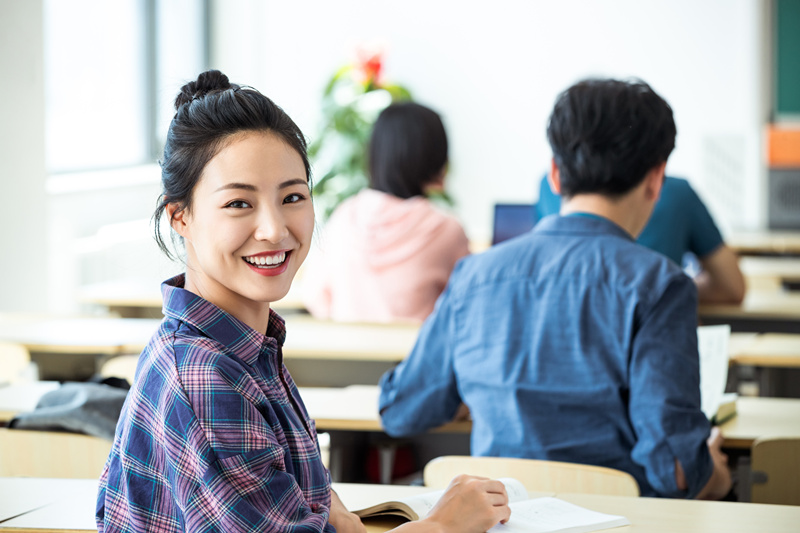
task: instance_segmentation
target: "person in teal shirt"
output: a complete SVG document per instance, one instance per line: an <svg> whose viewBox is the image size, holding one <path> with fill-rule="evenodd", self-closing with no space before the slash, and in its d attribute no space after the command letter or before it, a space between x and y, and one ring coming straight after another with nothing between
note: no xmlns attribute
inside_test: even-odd
<svg viewBox="0 0 800 533"><path fill-rule="evenodd" d="M664 182L659 200L648 223L637 240L641 244L666 256L679 265L684 264L686 254L690 254L690 265L694 257L699 263L700 272L693 276L698 289L699 303L741 303L745 293L744 278L738 266L738 259L735 253L725 245L721 233L703 202L685 179L667 176ZM561 197L552 191L545 175L541 180L539 198L536 207L537 219L560 212Z"/></svg>

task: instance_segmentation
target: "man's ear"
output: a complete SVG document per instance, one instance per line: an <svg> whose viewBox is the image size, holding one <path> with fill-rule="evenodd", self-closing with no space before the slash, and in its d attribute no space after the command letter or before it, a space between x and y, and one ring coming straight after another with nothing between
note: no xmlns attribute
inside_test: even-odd
<svg viewBox="0 0 800 533"><path fill-rule="evenodd" d="M547 177L548 182L551 189L555 194L560 195L561 193L560 177L560 173L557 165L554 158L551 158L551 166L550 171Z"/></svg>
<svg viewBox="0 0 800 533"><path fill-rule="evenodd" d="M189 237L188 224L188 215L185 207L181 207L176 202L171 202L166 205L166 213L169 218L170 224L173 230L186 239Z"/></svg>
<svg viewBox="0 0 800 533"><path fill-rule="evenodd" d="M645 180L647 184L645 190L646 198L655 202L658 200L665 178L666 161L654 167L648 172Z"/></svg>

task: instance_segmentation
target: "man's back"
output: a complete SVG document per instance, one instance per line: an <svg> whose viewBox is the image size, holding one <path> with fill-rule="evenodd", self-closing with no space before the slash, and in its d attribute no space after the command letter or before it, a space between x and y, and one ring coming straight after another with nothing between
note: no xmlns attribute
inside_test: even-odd
<svg viewBox="0 0 800 533"><path fill-rule="evenodd" d="M678 495L674 483L674 459L708 477L708 457L698 450L709 430L700 408L696 337L696 292L690 279L665 258L634 243L625 230L598 216L576 215L547 217L532 232L460 262L433 318L424 326L417 346L406 365L382 380L383 423L390 434L411 434L447 420L455 397L467 404L473 417L472 454L526 457L596 464L625 470L636 477L644 495Z"/></svg>

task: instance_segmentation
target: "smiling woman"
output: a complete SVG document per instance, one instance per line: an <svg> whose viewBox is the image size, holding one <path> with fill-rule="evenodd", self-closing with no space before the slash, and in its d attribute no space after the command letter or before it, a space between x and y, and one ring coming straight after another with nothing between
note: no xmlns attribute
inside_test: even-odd
<svg viewBox="0 0 800 533"><path fill-rule="evenodd" d="M172 202L165 207L173 229L184 238L187 263L185 288L231 313L257 331L265 331L269 317L268 303L283 298L289 290L292 279L308 253L314 225L314 212L302 157L276 134L269 132L248 132L234 135L206 165L194 190L191 206L182 209Z"/></svg>
<svg viewBox="0 0 800 533"><path fill-rule="evenodd" d="M277 105L256 90L231 84L222 72L208 71L181 89L162 158L162 197L154 215L157 241L167 254L172 254L158 229L163 216L184 246L186 272L162 283L164 320L140 356L133 383L120 417L110 455L101 476L96 513L98 531L272 531L365 532L359 518L347 511L331 488L329 476L321 460L315 427L281 358L285 332L283 319L270 309L270 303L284 296L309 249L314 223L305 140L296 125ZM400 527L412 531L484 531L509 515L506 493L500 482L462 476L425 521Z"/></svg>

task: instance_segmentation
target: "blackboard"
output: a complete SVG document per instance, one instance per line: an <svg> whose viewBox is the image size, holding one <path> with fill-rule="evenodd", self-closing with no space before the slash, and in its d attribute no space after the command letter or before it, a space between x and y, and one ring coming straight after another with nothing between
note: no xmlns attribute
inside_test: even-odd
<svg viewBox="0 0 800 533"><path fill-rule="evenodd" d="M777 0L775 6L775 92L774 113L776 118L787 117L800 118L800 0Z"/></svg>

